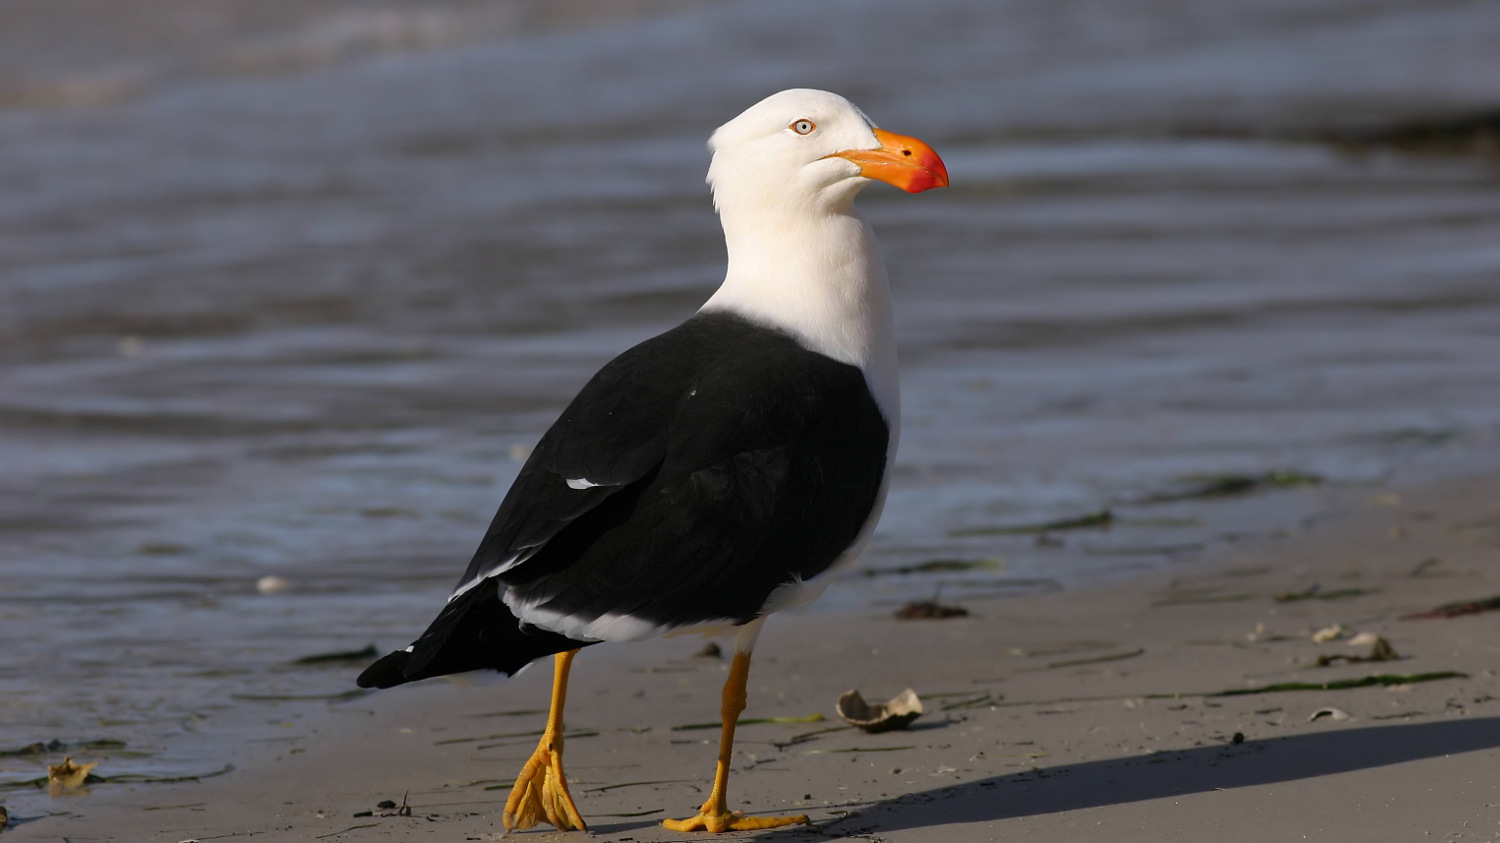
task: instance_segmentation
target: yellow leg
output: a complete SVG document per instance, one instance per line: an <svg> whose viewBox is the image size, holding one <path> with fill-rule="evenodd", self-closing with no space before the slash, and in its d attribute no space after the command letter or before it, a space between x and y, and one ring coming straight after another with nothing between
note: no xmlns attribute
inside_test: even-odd
<svg viewBox="0 0 1500 843"><path fill-rule="evenodd" d="M538 746L519 775L507 801L502 820L507 831L530 828L544 821L563 831L587 829L568 791L562 767L563 737L563 715L570 664L578 649L555 655L555 669L550 711L546 727Z"/></svg>
<svg viewBox="0 0 1500 843"><path fill-rule="evenodd" d="M670 830L681 832L704 830L715 833L726 831L754 830L809 823L808 817L804 815L788 817L746 817L741 814L730 812L727 807L727 784L735 730L738 718L746 706L746 690L750 658L748 654L737 652L723 690L721 714L722 724L721 741L714 782L711 794L696 816L685 820L664 819L663 825Z"/></svg>

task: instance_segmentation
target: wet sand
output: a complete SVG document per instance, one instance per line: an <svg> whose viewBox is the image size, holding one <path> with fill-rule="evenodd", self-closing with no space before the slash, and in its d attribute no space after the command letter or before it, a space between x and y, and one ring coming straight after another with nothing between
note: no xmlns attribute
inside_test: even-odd
<svg viewBox="0 0 1500 843"><path fill-rule="evenodd" d="M767 839L793 841L845 837L886 841L1075 840L1103 833L1113 840L1297 840L1491 839L1500 828L1500 739L1500 611L1443 619L1405 619L1436 606L1500 595L1500 476L1451 480L1435 487L1346 489L1335 494L1328 519L1283 539L1260 539L1206 565L1021 599L968 602L968 618L905 622L877 610L778 617L767 626L752 671L747 718L832 716L834 699L851 686L881 700L909 685L925 698L929 711L908 730L869 736L832 722L742 725L734 759L730 799L748 812L807 812L816 827L763 833ZM50 817L19 816L16 839L127 840L484 840L499 835L503 797L542 724L550 670L531 670L503 685L442 682L367 696L287 724L285 739L264 744L236 771L195 784L98 787L87 796L49 800ZM715 720L726 661L701 655L697 638L586 650L577 661L567 714L569 780L596 839L614 841L681 840L656 824L664 816L689 815L704 797L717 732L675 728ZM1212 696L1215 692L1454 671L1465 676L1357 688ZM1319 656L1364 656L1370 649L1347 641L1357 631L1383 636L1399 659L1314 667ZM360 816L383 800L406 799L413 816ZM1317 644L1312 634L1337 623L1344 638ZM1309 718L1326 707L1342 714Z"/></svg>
<svg viewBox="0 0 1500 843"><path fill-rule="evenodd" d="M1500 167L1474 116L1491 114L1500 67L1500 6L1479 1L1209 0L1177 15L1148 0L1089 6L932 0L915 40L909 4L757 2L424 3L24 0L0 15L0 319L0 717L0 793L24 837L78 822L77 836L189 835L336 836L355 813L410 786L443 833L491 829L498 793L444 781L513 775L530 738L439 745L422 712L459 737L535 729L528 717L467 720L444 709L509 710L541 705L545 674L473 694L446 686L347 700L353 665L297 666L309 654L405 645L444 597L530 445L591 373L621 349L688 316L723 275L722 241L702 179L710 129L775 88L811 84L847 93L887 126L931 140L948 160L955 187L917 199L874 189L860 202L881 235L895 280L906 411L891 503L864 562L883 576L846 578L807 616L773 623L757 665L753 715L825 711L844 686L1041 699L1056 675L1192 689L1163 670L1240 651L1172 648L1201 633L1193 605L1145 610L1163 577L1209 569L1239 548L1358 507L1376 483L1411 489L1459 472L1500 472L1500 388L1493 327L1500 322ZM591 787L646 778L692 778L677 791L619 787L588 796L585 811L618 836L650 837L635 812L692 808L713 751L666 726L713 719L722 666L689 658L699 642L674 641L583 657L578 688L643 690L612 709L577 695L574 772ZM743 736L746 808L775 809L808 792L815 803L882 799L1027 771L1022 744L981 764L932 750L815 754L848 734L776 751L793 727L754 727ZM183 790L102 785L89 798L54 801L13 784L99 739L115 743L101 774L176 777L236 766L241 772ZM993 735L1046 734L1044 770L1083 759L1136 758L1149 741L1088 746L1072 736L1096 721L1116 736L1139 725L1105 718L1103 704L996 725ZM1237 496L1173 497L1206 478L1279 473L1321 476L1324 482ZM981 618L921 628L882 619L903 600L939 591ZM799 791L769 774L784 767L818 779L829 762L864 765L875 778ZM1011 528L1107 510L1112 525L1042 541ZM899 630L923 659L912 667L843 642ZM1072 803L1048 791L976 815L1019 822ZM1178 624L1161 643L1118 630L1130 594L1142 616ZM900 805L882 836L931 837L918 807ZM1232 661L1192 678L1211 688L1261 669ZM901 576L889 571L953 559L995 565ZM979 739L952 725L913 736L956 746ZM319 763L373 770L358 790L347 769L305 782ZM1263 604L1249 601L1205 608L1213 623ZM71 746L39 757L10 751L53 739ZM949 659L932 659L935 642L967 631ZM1026 670L1145 649L1117 662ZM380 761L351 761L358 728ZM1264 672L1302 652L1276 641ZM289 592L258 594L264 575L285 576ZM1010 717L979 702L950 715ZM1272 566L1312 558L1299 550L1261 559ZM1265 573L1256 593L1292 587Z"/></svg>
<svg viewBox="0 0 1500 843"><path fill-rule="evenodd" d="M1154 0L1089 6L933 0L918 44L906 6L799 2L506 4L451 0L377 9L364 0L192 4L201 17L177 16L183 0L28 0L0 16L0 265L0 636L10 644L0 670L1 746L112 739L139 753L129 773L192 774L296 712L246 697L331 694L347 689L330 668L288 669L306 654L408 643L453 583L528 449L586 379L618 351L689 316L723 276L723 242L703 180L710 130L777 87L813 84L849 94L884 125L928 139L948 160L955 186L915 198L875 187L860 201L883 241L894 282L905 410L890 506L866 556L871 568L1004 556L1004 581L984 571L835 588L819 609L853 609L936 589L958 600L1173 568L1320 513L1321 490L1148 504L1197 477L1315 473L1330 487L1500 467L1500 380L1493 329L1500 321L1500 170L1484 155L1414 155L1317 141L1339 127L1491 108L1500 71L1500 5L1212 0L1192 15L1163 14ZM1108 509L1115 524L1044 546L1004 529ZM0 756L0 781L29 776L31 760ZM264 598L254 584L268 574L291 581L289 593Z"/></svg>

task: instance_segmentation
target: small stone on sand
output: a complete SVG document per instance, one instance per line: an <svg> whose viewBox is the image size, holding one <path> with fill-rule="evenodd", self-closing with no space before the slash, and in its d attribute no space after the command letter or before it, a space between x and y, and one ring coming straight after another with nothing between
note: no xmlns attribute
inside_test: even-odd
<svg viewBox="0 0 1500 843"><path fill-rule="evenodd" d="M256 588L262 594L277 594L287 592L291 587L291 583L285 578L273 575L269 575L261 578L257 581Z"/></svg>

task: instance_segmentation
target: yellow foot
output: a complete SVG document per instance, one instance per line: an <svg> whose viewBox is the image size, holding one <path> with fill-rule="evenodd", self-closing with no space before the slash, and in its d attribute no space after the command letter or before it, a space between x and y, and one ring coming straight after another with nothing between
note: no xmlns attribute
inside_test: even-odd
<svg viewBox="0 0 1500 843"><path fill-rule="evenodd" d="M662 823L667 829L679 832L706 831L713 833L733 831L760 830L798 824L811 824L807 815L799 815L788 817L748 817L738 812L705 813L701 811L694 817L682 820L665 819Z"/></svg>
<svg viewBox="0 0 1500 843"><path fill-rule="evenodd" d="M507 831L528 829L544 821L563 831L587 829L568 791L561 763L561 751L553 748L553 742L545 737L521 771L507 801L502 821Z"/></svg>

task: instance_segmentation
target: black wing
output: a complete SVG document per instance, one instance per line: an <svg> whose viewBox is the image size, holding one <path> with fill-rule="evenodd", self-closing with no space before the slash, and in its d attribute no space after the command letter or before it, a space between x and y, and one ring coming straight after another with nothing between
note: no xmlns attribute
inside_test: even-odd
<svg viewBox="0 0 1500 843"><path fill-rule="evenodd" d="M591 380L537 446L502 504L460 585L496 578L512 606L531 607L586 623L606 614L625 614L666 628L722 619L744 623L757 615L776 586L822 573L851 545L868 519L880 492L890 431L859 369L804 349L787 335L727 314L703 314L620 355Z"/></svg>

